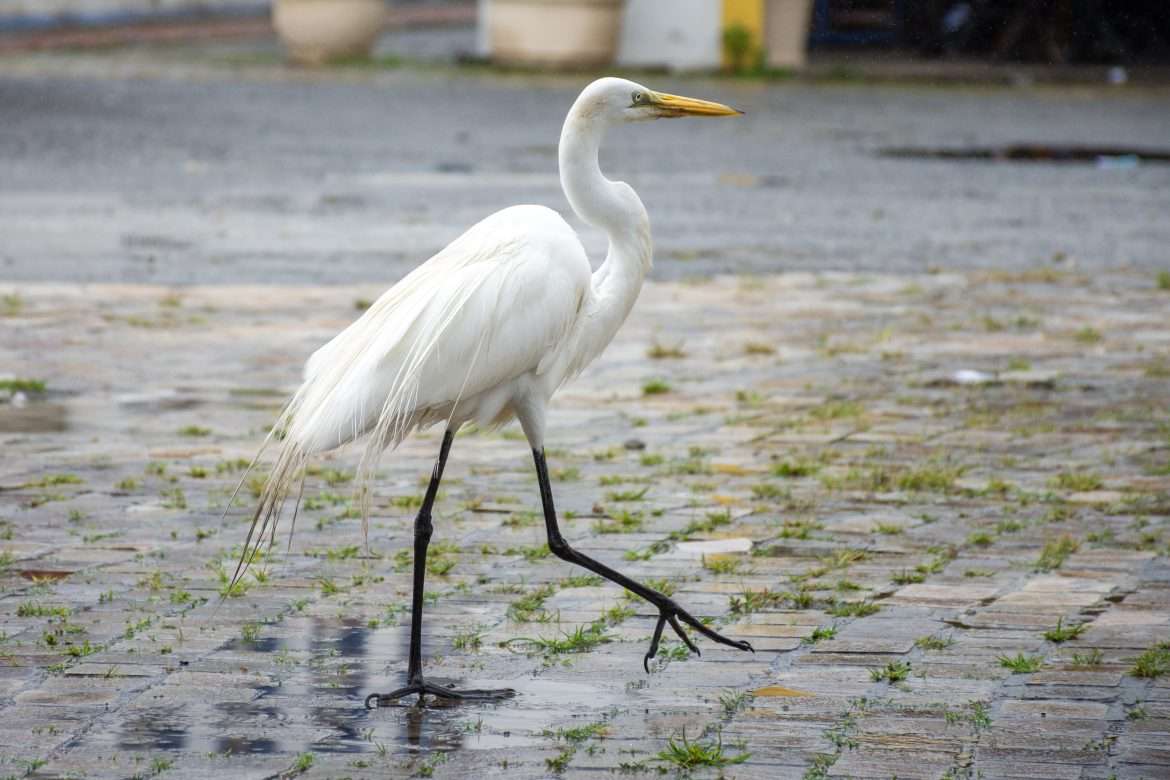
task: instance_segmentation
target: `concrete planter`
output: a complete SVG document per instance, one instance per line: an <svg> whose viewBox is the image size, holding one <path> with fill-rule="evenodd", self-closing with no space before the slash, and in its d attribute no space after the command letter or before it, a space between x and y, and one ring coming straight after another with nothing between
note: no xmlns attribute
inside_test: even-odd
<svg viewBox="0 0 1170 780"><path fill-rule="evenodd" d="M710 0L628 0L621 25L620 43L617 58L619 64L651 68L665 68L675 71L711 70L719 67L721 58L721 4Z"/></svg>
<svg viewBox="0 0 1170 780"><path fill-rule="evenodd" d="M385 14L384 0L275 0L273 7L273 24L291 59L301 64L316 65L341 58L367 56L382 30Z"/></svg>
<svg viewBox="0 0 1170 780"><path fill-rule="evenodd" d="M767 53L767 66L775 68L801 68L806 64L808 39L810 32L810 22L813 0L767 0L765 16L765 46Z"/></svg>
<svg viewBox="0 0 1170 780"><path fill-rule="evenodd" d="M617 47L619 30L624 0L490 0L489 37L493 60L504 64L543 65L558 67L594 67L612 64Z"/></svg>

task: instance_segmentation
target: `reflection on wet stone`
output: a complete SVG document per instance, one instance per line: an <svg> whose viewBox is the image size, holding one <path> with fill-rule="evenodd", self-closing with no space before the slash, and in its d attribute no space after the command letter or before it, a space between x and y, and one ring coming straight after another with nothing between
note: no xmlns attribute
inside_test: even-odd
<svg viewBox="0 0 1170 780"><path fill-rule="evenodd" d="M282 751L278 742L272 739L265 738L237 737L220 737L215 740L215 752L225 756L259 754L274 754Z"/></svg>
<svg viewBox="0 0 1170 780"><path fill-rule="evenodd" d="M121 749L149 751L156 750L170 751L186 749L188 741L188 734L185 715L177 708L160 708L145 712L126 721L121 730L118 745Z"/></svg>

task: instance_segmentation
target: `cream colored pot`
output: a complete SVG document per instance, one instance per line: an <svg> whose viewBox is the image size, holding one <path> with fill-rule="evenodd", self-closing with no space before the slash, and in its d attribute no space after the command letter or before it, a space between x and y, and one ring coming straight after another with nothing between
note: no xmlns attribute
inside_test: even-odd
<svg viewBox="0 0 1170 780"><path fill-rule="evenodd" d="M368 55L372 47L382 30L385 14L384 0L275 0L273 7L273 24L291 59L302 64L318 65L336 59Z"/></svg>
<svg viewBox="0 0 1170 780"><path fill-rule="evenodd" d="M770 67L781 68L801 68L806 64L808 39L813 0L769 0L765 6L766 14L765 46L767 51L767 63Z"/></svg>
<svg viewBox="0 0 1170 780"><path fill-rule="evenodd" d="M611 64L615 55L624 0L490 0L489 33L493 60L504 64L547 65L558 67L591 67Z"/></svg>

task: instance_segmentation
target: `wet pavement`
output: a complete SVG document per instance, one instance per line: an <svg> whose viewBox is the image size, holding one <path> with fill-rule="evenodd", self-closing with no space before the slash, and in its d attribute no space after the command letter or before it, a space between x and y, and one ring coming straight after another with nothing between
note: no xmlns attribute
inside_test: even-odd
<svg viewBox="0 0 1170 780"><path fill-rule="evenodd" d="M232 78L182 63L69 74L76 61L24 59L0 85L22 108L0 131L4 148L0 312L0 778L654 776L661 773L746 778L1170 777L1170 623L1170 271L1159 201L1167 170L994 166L884 159L870 151L887 141L931 146L961 130L975 143L1007 143L1043 130L1064 140L1151 143L1157 93L1118 92L1107 116L1084 93L780 87L701 82L702 95L739 97L754 110L743 123L647 126L622 134L610 162L642 190L660 237L658 273L610 350L558 397L550 424L549 459L567 538L585 552L659 588L757 650L753 656L700 641L701 659L668 641L648 676L641 668L655 613L546 552L532 462L518 429L458 436L437 507L429 570L425 653L432 678L465 686L517 688L517 698L497 705L363 708L365 695L399 686L406 666L411 520L439 442L433 431L382 460L367 551L352 494L357 451L324 459L309 477L291 550L282 536L236 592L224 587L245 532L252 480L223 520L229 497L309 355L404 268L482 212L519 198L557 203L551 144L571 89L563 80L448 80L426 72L287 77L261 67ZM444 121L433 145L413 114L369 98L414 99ZM501 101L517 110L461 128L455 118Z"/></svg>
<svg viewBox="0 0 1170 780"><path fill-rule="evenodd" d="M1147 273L1085 274L1048 265L1012 273L903 276L804 273L651 284L612 349L557 401L549 437L557 497L571 542L635 576L675 590L678 601L757 647L754 656L700 642L704 656L690 659L671 641L649 676L640 669L654 613L546 553L531 459L517 429L459 436L438 506L427 612L428 673L462 685L515 687L521 695L501 705L364 710L365 695L398 686L405 668L411 515L439 440L427 434L385 459L376 485L369 554L365 552L349 484L356 453L329 458L309 480L290 553L282 538L241 593L220 600L246 524L242 505L221 522L227 499L309 350L346 322L377 287L200 287L10 284L2 358L46 383L0 408L5 473L0 486L3 772L36 776L271 777L310 760L306 777L467 776L502 770L523 778L601 769L647 775L676 766L660 756L669 739L722 739L726 756L751 755L725 772L734 777L1165 777L1169 770L1170 676L1134 677L1138 657L1170 638L1170 457L1168 292ZM543 649L535 640L565 640L581 627L592 640ZM1028 672L1004 668L1019 653ZM1045 639L1059 625L1076 636Z"/></svg>

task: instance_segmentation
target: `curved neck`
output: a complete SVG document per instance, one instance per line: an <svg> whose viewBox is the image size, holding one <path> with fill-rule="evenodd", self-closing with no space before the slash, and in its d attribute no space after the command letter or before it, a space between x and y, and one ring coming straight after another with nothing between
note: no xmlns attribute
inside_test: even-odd
<svg viewBox="0 0 1170 780"><path fill-rule="evenodd" d="M559 166L562 186L572 208L581 219L605 232L610 240L606 260L593 275L593 285L597 307L590 318L590 340L594 342L592 351L594 356L607 344L630 311L652 263L652 247L649 219L641 200L628 184L608 180L601 172L598 157L600 145L606 128L605 121L578 101L569 112L562 130L559 147Z"/></svg>
<svg viewBox="0 0 1170 780"><path fill-rule="evenodd" d="M573 210L586 222L606 232L612 240L638 227L638 223L647 221L641 202L627 184L609 181L602 173L599 164L599 149L606 130L605 122L574 103L563 126L558 149L561 184Z"/></svg>

